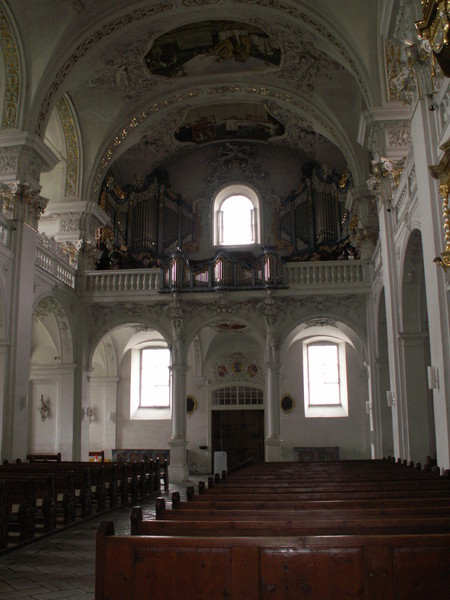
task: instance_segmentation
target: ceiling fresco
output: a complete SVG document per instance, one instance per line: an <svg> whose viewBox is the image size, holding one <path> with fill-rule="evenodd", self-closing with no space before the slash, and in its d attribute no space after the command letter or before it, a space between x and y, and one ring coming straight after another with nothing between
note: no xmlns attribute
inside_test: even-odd
<svg viewBox="0 0 450 600"><path fill-rule="evenodd" d="M376 64L368 58L377 54L378 1L374 0L317 0L313 3L303 0L190 0L149 2L136 0L40 0L28 11L29 0L2 0L12 32L17 31L26 43L22 69L27 72L30 97L21 126L24 131L34 131L65 156L68 148L79 148L69 154L70 172L79 178L71 182L72 196L97 204L103 183L110 173L124 186L161 168L170 171L176 193L185 193L178 187L189 181L194 199L205 185L222 184L227 177L246 177L267 187L266 196L283 196L297 180L298 166L303 158L328 165L342 174L348 167L359 186L366 181L371 162L358 141L361 114L371 103L382 105ZM59 120L65 136L63 148L56 126L48 127ZM62 98L69 109L55 116ZM55 182L47 192L52 203L52 191L61 188Z"/></svg>
<svg viewBox="0 0 450 600"><path fill-rule="evenodd" d="M280 45L259 28L246 23L234 21L205 21L191 24L171 31L157 38L145 57L145 63L151 74L170 78L175 77L198 76L220 73L235 73L245 71L264 71L279 67L282 55Z"/></svg>
<svg viewBox="0 0 450 600"><path fill-rule="evenodd" d="M184 121L175 133L175 139L181 142L194 142L198 144L214 141L240 139L266 141L270 138L282 136L285 130L284 126L272 116L264 105L253 103L229 103L231 104L210 105L188 110Z"/></svg>

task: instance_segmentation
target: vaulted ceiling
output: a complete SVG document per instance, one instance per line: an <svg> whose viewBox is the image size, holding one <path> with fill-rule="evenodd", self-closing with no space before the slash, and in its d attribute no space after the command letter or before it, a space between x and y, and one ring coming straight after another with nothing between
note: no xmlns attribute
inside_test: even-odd
<svg viewBox="0 0 450 600"><path fill-rule="evenodd" d="M361 111L381 103L378 37L379 5L377 0L146 0L8 0L6 4L23 45L19 50L28 82L21 127L46 137L50 145L58 146L52 127L52 115L58 99L64 95L76 120L83 177L80 196L93 201L108 170L124 185L156 169L178 161L186 165L192 155L201 158L237 140L249 147L263 147L273 166L287 166L286 156L311 159L342 172L348 167L357 185L367 179L369 160L365 150L357 142Z"/></svg>

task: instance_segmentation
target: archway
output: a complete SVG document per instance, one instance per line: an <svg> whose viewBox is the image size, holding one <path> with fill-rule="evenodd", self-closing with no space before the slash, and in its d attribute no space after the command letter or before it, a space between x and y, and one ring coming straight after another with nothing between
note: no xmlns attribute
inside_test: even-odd
<svg viewBox="0 0 450 600"><path fill-rule="evenodd" d="M34 311L33 316L30 369L30 396L28 420L28 452L61 452L63 459L72 460L74 433L73 425L74 413L74 372L72 336L69 322L65 309L59 301L52 297L46 297L39 302Z"/></svg>

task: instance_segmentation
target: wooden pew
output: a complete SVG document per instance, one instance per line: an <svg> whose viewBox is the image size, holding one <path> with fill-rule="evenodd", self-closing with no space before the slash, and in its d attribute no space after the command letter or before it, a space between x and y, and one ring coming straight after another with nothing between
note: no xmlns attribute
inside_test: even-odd
<svg viewBox="0 0 450 600"><path fill-rule="evenodd" d="M61 462L61 453L53 453L55 454L49 453L48 454L42 453L36 453L34 454L27 454L27 460L30 462Z"/></svg>
<svg viewBox="0 0 450 600"><path fill-rule="evenodd" d="M96 578L96 600L121 598L145 597L145 585L151 590L151 600L165 597L255 599L270 600L298 598L339 600L346 598L373 600L418 600L447 598L450 578L450 488L447 481L441 477L394 463L365 465L358 463L307 467L299 469L294 465L269 466L267 472L260 466L249 467L249 474L255 477L251 485L241 485L250 478L242 470L237 477L215 478L199 488L199 495L194 495L192 487L187 490L187 501L181 502L179 493L172 494L172 510L166 510L164 498L157 499L156 520L143 521L140 509L136 507L131 514L132 536L115 536L113 525L104 523L97 535ZM121 574L112 582L106 578L112 568Z"/></svg>
<svg viewBox="0 0 450 600"><path fill-rule="evenodd" d="M103 522L97 531L96 544L96 600L131 600L150 597L154 600L166 600L170 598L196 599L231 598L235 600L281 600L303 598L322 600L360 599L371 600L423 600L428 597L437 600L447 600L450 581L450 534L397 535L283 536L275 537L254 536L250 537L186 536L115 536L113 522Z"/></svg>
<svg viewBox="0 0 450 600"><path fill-rule="evenodd" d="M330 511L285 512L274 514L268 511L262 516L259 511L235 511L234 515L217 514L213 517L207 516L203 519L192 513L192 519L179 519L175 518L169 519L143 520L141 507L137 506L132 508L130 515L131 531L132 535L217 535L221 536L246 535L276 536L285 535L338 535L380 533L450 533L450 508L433 512L425 511L419 513L412 511L406 513L394 511L387 513L381 510L357 510L353 509Z"/></svg>
<svg viewBox="0 0 450 600"><path fill-rule="evenodd" d="M36 536L89 517L92 513L92 506L99 512L116 507L120 498L122 504L135 503L146 495L154 492L155 478L153 464L102 463L39 460L35 462L23 462L0 465L0 502L0 550L5 549L12 544L31 540ZM25 480L29 483L24 487Z"/></svg>

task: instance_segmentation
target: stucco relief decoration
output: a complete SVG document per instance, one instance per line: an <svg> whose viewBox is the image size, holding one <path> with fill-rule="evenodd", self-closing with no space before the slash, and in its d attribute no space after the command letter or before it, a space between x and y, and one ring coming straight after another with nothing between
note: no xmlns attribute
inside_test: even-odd
<svg viewBox="0 0 450 600"><path fill-rule="evenodd" d="M15 147L10 148L4 148L0 149L0 170L4 175L8 173L13 173L13 174L17 171L19 156L19 148Z"/></svg>
<svg viewBox="0 0 450 600"><path fill-rule="evenodd" d="M252 354L238 353L231 353L220 356L213 366L213 378L216 383L220 381L221 383L234 381L259 383L262 381L261 372L259 365L255 358Z"/></svg>
<svg viewBox="0 0 450 600"><path fill-rule="evenodd" d="M223 293L219 293L216 302L214 306L215 312L219 315L226 315L233 314L237 309L237 305L226 298Z"/></svg>
<svg viewBox="0 0 450 600"><path fill-rule="evenodd" d="M297 5L293 4L289 4L275 0L250 0L253 3L272 9L279 11L280 16L303 23L325 41L332 45L349 67L358 83L359 88L361 89L367 104L370 104L370 95L367 88L367 85L354 59L345 46L338 41L323 22L317 20L313 17L301 11ZM238 3L245 5L249 0L237 0ZM301 32L302 37L304 32Z"/></svg>
<svg viewBox="0 0 450 600"><path fill-rule="evenodd" d="M365 314L364 310L365 302L364 298L354 295L347 295L345 296L326 296L298 298L287 298L283 299L283 304L290 316L294 319L301 319L303 314L313 315L323 313L331 313L335 315L340 315L341 320L345 322L359 323L362 327L364 324Z"/></svg>
<svg viewBox="0 0 450 600"><path fill-rule="evenodd" d="M401 101L411 103L416 95L416 86L414 76L410 62L405 53L404 45L400 42L392 40L385 40L385 47L386 75L387 76L389 100L394 101Z"/></svg>
<svg viewBox="0 0 450 600"><path fill-rule="evenodd" d="M66 165L65 188L65 196L72 197L77 196L78 192L79 155L78 143L75 125L72 112L66 99L63 97L57 102L56 107L63 127L66 150Z"/></svg>
<svg viewBox="0 0 450 600"><path fill-rule="evenodd" d="M48 199L41 197L38 191L32 189L29 185L24 183L15 182L7 187L10 189L2 194L5 200L3 207L3 214L5 214L5 209L9 214L10 219L13 215L18 219L23 221L35 229L37 229L38 222L48 203Z"/></svg>
<svg viewBox="0 0 450 600"><path fill-rule="evenodd" d="M105 23L101 29L97 30L79 44L76 50L61 67L55 77L52 84L45 94L36 124L35 132L39 135L43 129L57 93L60 87L77 63L82 58L100 42L104 41L107 37L116 33L124 27L130 26L133 22L137 22L172 9L172 2L161 1L149 4L143 7L137 8Z"/></svg>
<svg viewBox="0 0 450 600"><path fill-rule="evenodd" d="M229 181L231 177L244 177L248 183L257 183L259 187L266 178L267 174L262 168L254 147L241 142L226 142L218 146L211 155L209 162L209 173L205 178L204 184L217 187Z"/></svg>
<svg viewBox="0 0 450 600"><path fill-rule="evenodd" d="M20 66L18 52L14 34L10 26L10 23L0 5L0 36L6 71L6 85L3 114L2 117L2 127L4 129L17 127L18 121L18 109L20 93Z"/></svg>
<svg viewBox="0 0 450 600"><path fill-rule="evenodd" d="M389 146L393 148L404 148L408 150L412 142L411 132L409 127L400 127L396 128L387 128L386 133Z"/></svg>
<svg viewBox="0 0 450 600"><path fill-rule="evenodd" d="M48 316L53 315L61 319L65 319L66 316L64 310L59 302L55 301L53 297L46 297L41 300L34 310L33 315L33 319L35 322L39 321L44 322Z"/></svg>
<svg viewBox="0 0 450 600"><path fill-rule="evenodd" d="M367 181L367 187L373 192L380 202L391 202L399 183L404 166L404 161L393 161L383 157L379 160L372 160L372 175Z"/></svg>
<svg viewBox="0 0 450 600"><path fill-rule="evenodd" d="M112 306L101 306L97 304L92 304L89 312L92 317L94 325L101 328L106 327L110 329L112 325L119 324L130 324L141 323L147 326L154 328L154 324L161 320L164 316L163 311L166 307L161 304L153 304L149 306L127 302L118 306L117 303Z"/></svg>
<svg viewBox="0 0 450 600"><path fill-rule="evenodd" d="M80 227L80 213L63 213L59 215L60 219L60 232L75 232L79 231Z"/></svg>
<svg viewBox="0 0 450 600"><path fill-rule="evenodd" d="M235 73L257 71L269 71L279 67L282 55L280 45L259 27L236 21L207 21L191 24L172 30L156 39L145 56L145 64L151 74L169 78L208 75L216 73Z"/></svg>
<svg viewBox="0 0 450 600"><path fill-rule="evenodd" d="M178 127L180 122L184 119L185 112L182 108L177 108L158 120L157 126L153 127L150 135L144 135L141 139L139 144L136 148L131 150L131 152L137 152L139 148L143 147L150 150L161 157L170 154L173 146L174 134Z"/></svg>
<svg viewBox="0 0 450 600"><path fill-rule="evenodd" d="M106 92L119 92L124 99L142 91L151 89L158 83L155 79L150 77L148 71L144 66L142 58L146 51L148 44L147 38L140 40L117 45L114 50L114 55L108 55L105 61L103 69L99 70L91 77L87 83L88 87L98 88Z"/></svg>
<svg viewBox="0 0 450 600"><path fill-rule="evenodd" d="M320 76L324 77L331 81L337 72L343 71L343 66L331 59L317 49L317 45L306 38L305 33L301 28L295 27L281 26L279 25L269 31L272 36L283 40L283 50L284 58L282 70L277 75L277 77L287 81L296 88L309 92L313 92L317 81Z"/></svg>

